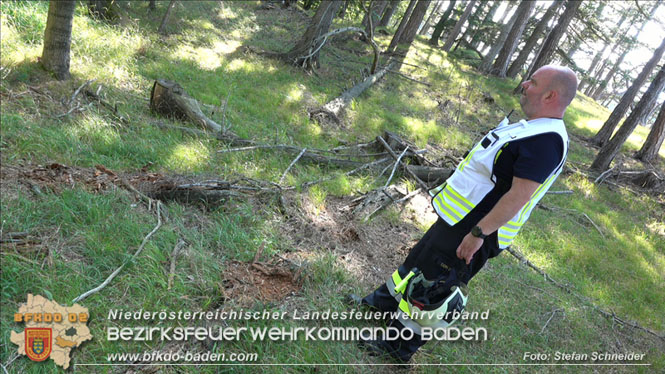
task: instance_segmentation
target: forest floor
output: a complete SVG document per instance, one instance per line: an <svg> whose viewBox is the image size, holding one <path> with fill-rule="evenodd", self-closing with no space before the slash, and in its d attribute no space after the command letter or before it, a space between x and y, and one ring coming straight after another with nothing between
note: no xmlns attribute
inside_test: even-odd
<svg viewBox="0 0 665 374"><path fill-rule="evenodd" d="M352 211L355 199L385 184L388 175L369 170L347 176L348 168L297 162L280 184L296 187L279 193L244 193L216 202L193 200L145 204L127 185L140 190L162 183L182 184L213 180L278 182L296 155L268 149L218 153L230 147L211 137L190 135L162 125L197 127L150 113L149 92L156 78L176 81L199 102L220 107L212 117L242 137L263 143L325 149L369 142L388 129L426 152L425 156L437 165L450 167L476 139L519 103L511 91L517 81L484 77L474 69L474 57L462 50L447 55L418 37L399 72L431 85L425 86L392 73L353 102L344 124L322 125L310 120L308 110L322 105L359 80L373 57L369 47L352 37L335 39L321 50L321 66L314 75L251 51L285 51L305 29L311 12L240 2L178 2L164 37L156 33L166 2L151 14L143 2L122 2L118 20L106 22L91 19L79 5L73 27L71 81L57 82L38 63L48 4L40 2L2 2L1 139L0 145L1 255L0 361L9 372L48 373L59 371L52 362L38 363L17 356L9 333L24 328L10 320L28 293L39 294L64 305L101 282L133 254L161 217L163 224L147 242L144 251L105 288L79 303L90 310L93 340L71 352L75 372L416 372L521 372L525 365L537 372L570 372L657 372L665 368L665 197L613 177L598 185L588 167L597 151L584 141L601 126L609 111L580 94L564 117L571 134L570 162L551 190L571 190L572 194L546 196L513 247L568 290L561 289L506 252L492 261L471 281L468 312L490 312L487 320L459 321L457 327L486 328L488 340L430 342L414 357L412 366L396 366L366 353L352 341L256 340L246 337L233 341L142 342L107 341L105 329L143 324L106 319L110 309L158 311L208 311L233 310L285 312L286 318L218 321L149 321L155 326L308 327L375 327L380 321L294 319L294 313L350 310L343 300L348 293L367 294L389 276L436 218L423 192L401 205L393 204L367 221ZM80 366L84 364L108 364L108 353L139 353L153 350L259 354L254 362L231 361L228 366ZM622 170L665 169L665 148L654 165L644 165L627 156L639 147L649 130L639 127L623 148ZM554 360L555 353L645 353L641 361ZM74 91L93 78L89 86L115 110ZM391 188L412 192L417 186L402 174ZM551 355L544 361L525 360L526 351ZM360 15L349 15L334 26L357 25ZM378 32L376 42L385 47L391 38ZM331 176L331 180L305 188L304 183ZM633 326L632 322L657 333L660 338ZM610 319L597 308L617 314Z"/></svg>

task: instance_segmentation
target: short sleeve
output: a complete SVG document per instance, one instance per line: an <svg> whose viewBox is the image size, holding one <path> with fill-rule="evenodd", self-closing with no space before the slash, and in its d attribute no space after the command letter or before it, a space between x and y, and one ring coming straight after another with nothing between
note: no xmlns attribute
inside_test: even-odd
<svg viewBox="0 0 665 374"><path fill-rule="evenodd" d="M559 164L563 156L563 141L559 135L555 133L548 133L539 135L519 141L517 145L517 156L513 168L513 176L534 181L542 184L555 169Z"/></svg>

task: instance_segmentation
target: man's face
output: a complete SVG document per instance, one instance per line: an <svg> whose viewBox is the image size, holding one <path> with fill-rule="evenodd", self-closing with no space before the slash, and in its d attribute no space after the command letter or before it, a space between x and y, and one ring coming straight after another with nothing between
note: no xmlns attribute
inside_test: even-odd
<svg viewBox="0 0 665 374"><path fill-rule="evenodd" d="M530 79L522 83L522 93L520 100L521 107L525 114L528 120L539 113L543 105L542 101L545 95L548 93L551 79L550 78L550 72L544 69L539 69L532 75Z"/></svg>

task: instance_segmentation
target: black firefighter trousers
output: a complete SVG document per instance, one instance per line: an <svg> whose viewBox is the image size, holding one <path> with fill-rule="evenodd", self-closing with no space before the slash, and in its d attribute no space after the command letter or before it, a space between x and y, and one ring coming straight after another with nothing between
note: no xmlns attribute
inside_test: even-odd
<svg viewBox="0 0 665 374"><path fill-rule="evenodd" d="M470 265L466 265L465 261L457 258L456 251L463 238L467 235L482 217L472 211L462 220L452 227L440 218L430 228L417 244L412 248L404 262L398 269L399 274L403 278L415 267L422 271L426 279L435 279L443 275L451 268L455 268L461 281L468 284L471 278L482 268L489 258L497 256L501 251L498 247L497 233L495 232L488 236L479 250L474 254ZM389 353L405 362L409 361L411 357L426 341L422 340L419 335L414 333L413 339L407 340L398 339L384 342L384 346L389 347ZM363 298L363 303L385 312L399 311L398 302L390 293L385 283ZM396 319L388 321L388 326L395 327L401 330L407 328Z"/></svg>

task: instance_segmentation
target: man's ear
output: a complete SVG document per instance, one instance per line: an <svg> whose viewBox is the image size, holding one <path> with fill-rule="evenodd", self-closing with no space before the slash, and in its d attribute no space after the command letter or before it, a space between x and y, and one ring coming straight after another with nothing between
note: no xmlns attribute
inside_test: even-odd
<svg viewBox="0 0 665 374"><path fill-rule="evenodd" d="M555 90L552 90L548 91L544 98L544 102L546 103L550 103L556 101L558 98L558 92Z"/></svg>

